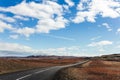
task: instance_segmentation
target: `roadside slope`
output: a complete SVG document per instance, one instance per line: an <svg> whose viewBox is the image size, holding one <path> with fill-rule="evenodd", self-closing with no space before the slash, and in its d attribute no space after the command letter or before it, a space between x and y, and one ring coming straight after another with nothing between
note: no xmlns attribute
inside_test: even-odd
<svg viewBox="0 0 120 80"><path fill-rule="evenodd" d="M97 60L93 60L89 62L84 64L81 66L81 65L74 67L72 67L60 70L56 75L54 79L55 80L120 80L120 75L119 77L120 73L120 62L112 61L105 61Z"/></svg>

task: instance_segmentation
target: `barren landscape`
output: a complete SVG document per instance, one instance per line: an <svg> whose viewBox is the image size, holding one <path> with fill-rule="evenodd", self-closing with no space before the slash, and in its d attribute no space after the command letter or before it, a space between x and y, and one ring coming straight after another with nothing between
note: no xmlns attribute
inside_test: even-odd
<svg viewBox="0 0 120 80"><path fill-rule="evenodd" d="M64 59L60 59L56 58L57 59L46 58L48 59L44 58L46 59L42 58L44 59L38 58L0 58L0 74L14 72L28 69L39 68L48 67L61 65L65 65L75 63L82 60L81 58L70 58L66 59L68 58Z"/></svg>
<svg viewBox="0 0 120 80"><path fill-rule="evenodd" d="M0 0L0 80L120 80L120 0Z"/></svg>
<svg viewBox="0 0 120 80"><path fill-rule="evenodd" d="M106 60L102 60L101 58L97 59L93 59L86 63L82 65L80 65L73 67L68 68L61 70L57 73L55 78L53 79L56 80L120 80L120 62L113 59L114 60L109 61L107 60L108 58ZM119 59L120 61L120 58Z"/></svg>
<svg viewBox="0 0 120 80"><path fill-rule="evenodd" d="M113 54L109 55L105 55L97 57L90 57L92 58L84 57L62 57L50 56L44 57L46 56L38 57L33 57L15 58L0 58L0 74L2 74L14 72L22 71L32 69L36 70L35 69L45 68L52 69L49 67L53 67L57 66L56 69L59 67L59 70L55 72L55 74L53 78L53 80L120 80L120 54ZM78 63L84 61L87 60L89 61L83 64L80 63L80 66L79 64L70 66L68 67L62 68L62 66ZM2 79L5 80L9 80L7 79ZM61 70L60 68L61 66Z"/></svg>

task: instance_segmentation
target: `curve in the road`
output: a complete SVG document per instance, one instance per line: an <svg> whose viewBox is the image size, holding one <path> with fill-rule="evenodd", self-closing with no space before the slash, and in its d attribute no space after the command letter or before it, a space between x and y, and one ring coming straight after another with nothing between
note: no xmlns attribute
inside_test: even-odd
<svg viewBox="0 0 120 80"><path fill-rule="evenodd" d="M57 71L58 71L63 68L70 67L78 65L83 64L89 61L87 60L88 61L84 61L73 64L62 66L56 66L48 68L44 68L38 69L28 70L19 72L15 72L13 73L0 75L0 80L52 80L52 79Z"/></svg>

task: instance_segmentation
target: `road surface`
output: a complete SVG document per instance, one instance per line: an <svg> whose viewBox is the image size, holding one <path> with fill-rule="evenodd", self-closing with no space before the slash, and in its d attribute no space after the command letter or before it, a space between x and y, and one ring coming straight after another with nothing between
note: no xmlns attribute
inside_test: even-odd
<svg viewBox="0 0 120 80"><path fill-rule="evenodd" d="M87 61L83 61L81 62L80 62L73 64L62 66L57 66L46 68L35 69L22 71L12 73L4 74L0 75L0 80L52 80L52 79L57 71L63 68L74 66L82 64L86 62L89 62Z"/></svg>

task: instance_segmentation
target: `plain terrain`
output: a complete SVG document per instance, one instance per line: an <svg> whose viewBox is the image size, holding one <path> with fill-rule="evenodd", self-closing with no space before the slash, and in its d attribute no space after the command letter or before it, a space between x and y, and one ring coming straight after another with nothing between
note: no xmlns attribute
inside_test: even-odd
<svg viewBox="0 0 120 80"><path fill-rule="evenodd" d="M65 69L62 70L57 73L55 79L53 80L120 80L120 62L116 61L110 61L96 60L93 60L89 61L89 62L79 66L72 67Z"/></svg>
<svg viewBox="0 0 120 80"><path fill-rule="evenodd" d="M58 66L72 64L88 59L90 59L89 62L85 63L86 64L79 65L72 67L65 68L60 70L55 74L54 79L55 80L120 80L120 54L112 54L110 55L106 55L94 57L63 57L58 57L53 56L49 57L41 56L42 57L36 56L32 56L24 58L0 58L0 74L13 72L25 70L37 68L49 67L54 66Z"/></svg>
<svg viewBox="0 0 120 80"><path fill-rule="evenodd" d="M41 59L42 58L0 58L0 74L14 72L24 70L36 68L48 67L61 65L65 65L75 63L82 60L83 59L77 58L70 58L66 59L68 58L64 59L66 58L62 59L57 58L55 59L51 59L47 58L49 59L45 58Z"/></svg>

